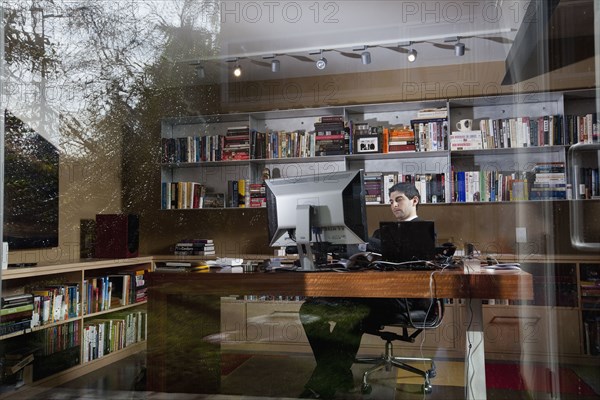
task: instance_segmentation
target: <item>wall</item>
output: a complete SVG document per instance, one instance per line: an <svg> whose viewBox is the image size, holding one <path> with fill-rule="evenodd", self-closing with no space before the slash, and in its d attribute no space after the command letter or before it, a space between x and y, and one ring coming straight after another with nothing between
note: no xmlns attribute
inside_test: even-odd
<svg viewBox="0 0 600 400"><path fill-rule="evenodd" d="M170 253L177 240L188 237L210 237L215 239L218 251L230 253L271 253L266 236L266 214L265 210L177 211L160 211L160 176L158 143L160 139L160 117L188 115L199 115L199 110L227 112L243 112L273 109L316 107L327 105L358 104L454 97L461 97L594 87L594 59L589 59L517 85L504 87L499 85L504 75L504 63L480 63L446 67L418 68L367 74L353 74L342 76L329 75L318 78L242 83L223 85L216 96L214 87L202 88L177 89L155 99L144 128L147 137L134 147L126 148L124 156L124 202L126 210L141 214L141 253ZM461 204L423 206L420 212L422 217L436 221L438 238L451 240L456 243L473 242L486 249L497 249L501 252L515 252L515 227L527 227L528 244L520 245L519 250L528 253L575 252L568 244L568 215L565 222L565 203L521 203ZM373 231L379 220L389 220L388 206L369 207L369 232ZM296 88L299 96L291 98L283 88Z"/></svg>

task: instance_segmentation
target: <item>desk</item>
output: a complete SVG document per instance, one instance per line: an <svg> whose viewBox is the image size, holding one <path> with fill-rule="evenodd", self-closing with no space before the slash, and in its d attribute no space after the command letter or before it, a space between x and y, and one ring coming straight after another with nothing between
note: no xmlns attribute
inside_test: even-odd
<svg viewBox="0 0 600 400"><path fill-rule="evenodd" d="M531 274L521 272L499 273L484 272L468 274L455 270L434 273L417 271L405 272L375 272L371 271L343 273L333 272L305 273L292 272L228 274L218 273L165 273L155 272L149 274L148 319L149 326L148 343L148 390L160 392L187 391L185 384L186 379L194 382L188 390L211 394L219 391L220 367L218 336L220 328L219 296L234 295L255 295L264 294L288 296L345 297L436 298L470 299L469 309L472 313L472 320L467 330L467 344L468 366L466 376L468 399L486 399L484 345L482 317L482 299L533 300L533 287ZM195 336L195 340L186 337L183 327L170 322L169 304L186 302L197 309L189 311L189 316L179 316L186 321L185 330ZM193 299L202 298L201 305Z"/></svg>

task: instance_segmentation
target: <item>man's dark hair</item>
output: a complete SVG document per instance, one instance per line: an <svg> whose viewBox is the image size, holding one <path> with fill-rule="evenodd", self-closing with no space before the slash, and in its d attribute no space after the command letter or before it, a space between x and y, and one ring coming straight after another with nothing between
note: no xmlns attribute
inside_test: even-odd
<svg viewBox="0 0 600 400"><path fill-rule="evenodd" d="M414 184L409 182L399 182L392 186L389 190L389 194L395 191L403 193L408 199L412 199L416 196L419 200L418 204L422 203L421 202L421 197L419 192L416 188Z"/></svg>

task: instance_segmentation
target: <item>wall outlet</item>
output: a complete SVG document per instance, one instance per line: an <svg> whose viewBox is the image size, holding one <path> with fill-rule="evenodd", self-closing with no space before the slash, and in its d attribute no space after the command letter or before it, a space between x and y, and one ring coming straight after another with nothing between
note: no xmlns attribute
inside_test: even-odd
<svg viewBox="0 0 600 400"><path fill-rule="evenodd" d="M527 237L526 228L524 227L516 227L516 242L519 243L526 243L527 241Z"/></svg>

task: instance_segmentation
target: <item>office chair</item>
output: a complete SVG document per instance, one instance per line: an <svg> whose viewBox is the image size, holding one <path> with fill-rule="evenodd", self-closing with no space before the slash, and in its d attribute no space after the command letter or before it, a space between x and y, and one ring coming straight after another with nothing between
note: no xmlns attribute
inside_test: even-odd
<svg viewBox="0 0 600 400"><path fill-rule="evenodd" d="M444 312L444 306L443 299L433 299L432 302L426 300L427 306L410 309L409 304L407 299L403 299L406 303L406 308L409 312L398 314L397 321L391 324L385 324L389 327L402 327L402 333L400 334L390 331L386 331L384 327L367 328L365 333L381 337L386 342L385 347L385 352L382 356L374 358L356 358L357 363L376 364L365 372L364 371L361 389L363 393L367 394L371 392L372 388L368 381L368 377L373 373L384 368L388 371L393 366L424 377L424 383L421 388L424 394L428 394L432 392L432 386L429 380L436 376L435 362L430 358L418 358L400 357L394 356L392 342L396 340L407 342L415 342L415 338L425 329L432 329L438 327L442 320ZM406 364L412 361L425 361L431 363L431 368L425 371ZM408 331L412 329L412 333Z"/></svg>

